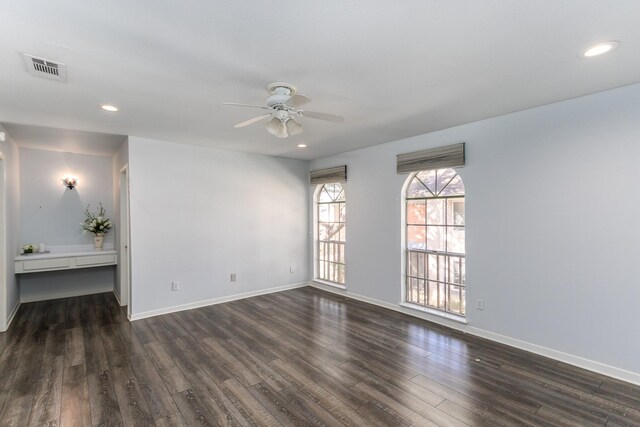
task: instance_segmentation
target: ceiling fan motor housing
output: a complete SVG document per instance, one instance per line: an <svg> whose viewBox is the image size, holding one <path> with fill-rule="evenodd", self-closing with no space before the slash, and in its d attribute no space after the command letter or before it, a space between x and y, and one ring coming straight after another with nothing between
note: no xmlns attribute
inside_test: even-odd
<svg viewBox="0 0 640 427"><path fill-rule="evenodd" d="M267 100L267 105L270 106L281 105L283 104L290 99L290 95L286 94L276 94L269 96Z"/></svg>
<svg viewBox="0 0 640 427"><path fill-rule="evenodd" d="M283 105L296 93L297 89L296 87L288 83L280 82L275 82L267 85L267 90L270 95L267 99L267 105L271 107L278 105Z"/></svg>

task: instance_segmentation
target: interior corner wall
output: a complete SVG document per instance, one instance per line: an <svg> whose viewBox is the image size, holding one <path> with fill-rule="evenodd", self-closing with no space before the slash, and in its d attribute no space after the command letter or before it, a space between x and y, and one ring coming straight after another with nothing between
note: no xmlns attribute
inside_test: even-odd
<svg viewBox="0 0 640 427"><path fill-rule="evenodd" d="M48 246L91 245L93 241L91 234L83 234L81 224L85 218L84 211L88 203L92 212L102 203L109 217L113 218L113 190L112 157L98 156L24 148L20 149L20 243L44 243ZM34 301L110 291L114 288L114 268L106 267L71 272L54 272L19 275L20 299L24 302ZM72 190L65 188L61 181L67 174L78 177L78 185ZM105 243L113 243L113 233L109 232L105 238Z"/></svg>
<svg viewBox="0 0 640 427"><path fill-rule="evenodd" d="M131 307L133 319L174 310L178 307L191 307L242 295L249 295L308 282L308 162L138 138L129 136L130 211L132 295ZM172 281L179 282L180 290L172 291ZM230 282L231 273L236 274L237 281Z"/></svg>
<svg viewBox="0 0 640 427"><path fill-rule="evenodd" d="M120 300L122 301L122 294L120 277L121 271L121 258L122 254L120 250L120 230L122 218L120 216L120 172L123 167L128 164L128 138L122 144L112 159L113 189L113 211L114 225L112 232L114 239L114 246L118 253L118 263L116 267L114 291Z"/></svg>
<svg viewBox="0 0 640 427"><path fill-rule="evenodd" d="M425 313L422 317L548 355L627 380L640 383L640 323L637 318L640 232L640 191L636 188L640 180L640 84L629 86L317 160L311 163L311 169L347 164L350 178L345 185L348 231L346 250L346 292L405 312L410 309L400 308L402 279L401 214L403 185L408 176L395 174L396 154L466 141L466 167L459 169L466 188L467 325L452 323ZM484 299L485 310L475 310L477 299Z"/></svg>
<svg viewBox="0 0 640 427"><path fill-rule="evenodd" d="M3 320L0 324L0 331L5 328L1 327L3 322L7 327L19 304L19 289L15 274L14 263L15 256L18 254L20 221L20 195L19 186L20 182L19 163L19 151L17 146L9 134L5 132L6 136L6 140L0 143L0 151L5 155L5 207L6 205L5 218L6 244L5 250L6 262L5 260L6 270L1 274L5 274L5 289L0 291L3 307L2 312ZM5 130L0 124L0 132Z"/></svg>

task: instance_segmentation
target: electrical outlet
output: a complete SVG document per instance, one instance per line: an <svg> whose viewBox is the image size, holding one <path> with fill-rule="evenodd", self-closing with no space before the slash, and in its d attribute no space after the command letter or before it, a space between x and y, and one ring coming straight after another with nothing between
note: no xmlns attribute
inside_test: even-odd
<svg viewBox="0 0 640 427"><path fill-rule="evenodd" d="M295 273L295 267L296 266L292 265L290 267L290 273Z"/></svg>
<svg viewBox="0 0 640 427"><path fill-rule="evenodd" d="M233 282L235 282L237 278L236 275L236 273L231 273L230 277L230 281Z"/></svg>
<svg viewBox="0 0 640 427"><path fill-rule="evenodd" d="M478 299L477 302L476 309L479 310L484 310L484 300L482 299Z"/></svg>
<svg viewBox="0 0 640 427"><path fill-rule="evenodd" d="M172 291L178 291L180 289L180 285L178 281L173 281L172 284Z"/></svg>

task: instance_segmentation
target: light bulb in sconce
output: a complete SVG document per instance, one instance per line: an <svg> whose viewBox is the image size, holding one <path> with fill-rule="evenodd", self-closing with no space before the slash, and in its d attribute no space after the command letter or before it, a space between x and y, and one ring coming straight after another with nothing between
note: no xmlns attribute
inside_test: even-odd
<svg viewBox="0 0 640 427"><path fill-rule="evenodd" d="M72 190L76 187L77 183L77 178L69 176L67 177L62 179L63 184L70 190Z"/></svg>

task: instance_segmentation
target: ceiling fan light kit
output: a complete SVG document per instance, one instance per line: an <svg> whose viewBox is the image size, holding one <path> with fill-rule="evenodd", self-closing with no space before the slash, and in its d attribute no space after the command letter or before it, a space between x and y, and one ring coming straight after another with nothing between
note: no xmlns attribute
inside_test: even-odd
<svg viewBox="0 0 640 427"><path fill-rule="evenodd" d="M289 136L297 135L302 133L303 129L301 125L291 118L284 119L274 118L264 125L267 131L273 135L280 138L285 138Z"/></svg>
<svg viewBox="0 0 640 427"><path fill-rule="evenodd" d="M288 135L287 131L286 126L281 120L277 118L273 118L272 120L265 124L265 128L266 128L268 132L277 137L282 138L286 138Z"/></svg>
<svg viewBox="0 0 640 427"><path fill-rule="evenodd" d="M303 132L303 127L296 121L292 118L290 118L286 123L289 135L295 135L302 134Z"/></svg>
<svg viewBox="0 0 640 427"><path fill-rule="evenodd" d="M234 126L236 128L241 128L271 117L271 120L264 125L268 132L276 137L283 138L303 133L303 126L294 119L294 117L303 118L309 118L333 122L340 122L344 121L343 117L331 114L306 111L297 108L312 101L310 97L297 93L297 87L288 83L280 82L274 82L267 86L268 95L265 106L236 103L222 103L225 105L257 108L269 111L269 112L244 121L239 123Z"/></svg>

